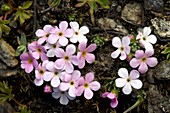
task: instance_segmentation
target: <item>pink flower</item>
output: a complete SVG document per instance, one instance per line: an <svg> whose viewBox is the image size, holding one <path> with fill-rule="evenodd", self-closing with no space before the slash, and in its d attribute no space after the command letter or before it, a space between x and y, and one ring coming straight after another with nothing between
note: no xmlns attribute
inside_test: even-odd
<svg viewBox="0 0 170 113"><path fill-rule="evenodd" d="M45 85L44 90L45 93L51 93L52 91L51 86L47 85Z"/></svg>
<svg viewBox="0 0 170 113"><path fill-rule="evenodd" d="M151 57L154 53L154 51L153 50L149 51L145 51L145 54L143 50L137 50L135 53L135 57L137 58L132 58L132 60L130 62L130 66L134 68L137 68L139 65L138 71L143 74L143 73L147 72L148 68L148 66L151 67L155 67L156 66L158 62L156 58L155 57Z"/></svg>
<svg viewBox="0 0 170 113"><path fill-rule="evenodd" d="M111 92L112 93L106 92L102 94L102 97L105 98L107 97L108 98L111 100L110 106L113 108L117 107L118 103L118 101L116 95L117 94L115 94Z"/></svg>
<svg viewBox="0 0 170 113"><path fill-rule="evenodd" d="M115 80L116 86L116 87L120 87L119 88L123 87L122 92L123 90L123 93L127 95L131 93L132 89L132 87L136 89L140 89L142 86L142 82L138 79L137 79L139 76L139 72L137 70L133 70L130 72L130 76L127 69L125 68L120 68L118 71L118 75L122 78L118 78Z"/></svg>
<svg viewBox="0 0 170 113"><path fill-rule="evenodd" d="M30 44L28 44L28 50L32 52L32 56L36 59L39 59L41 56L41 60L44 61L48 59L45 52L46 52L45 48L43 46L39 45L38 45L36 41L35 41Z"/></svg>
<svg viewBox="0 0 170 113"><path fill-rule="evenodd" d="M46 71L46 64L50 61L47 60L43 62L42 65L40 63L39 65L35 71L35 77L34 82L36 86L41 86L44 82L44 74Z"/></svg>
<svg viewBox="0 0 170 113"><path fill-rule="evenodd" d="M68 82L61 82L60 87L59 85L59 89L62 91L64 91L68 90L68 94L72 97L76 97L76 89L78 86L78 80L79 80L81 75L80 71L76 70L74 71L73 72L71 76L67 81Z"/></svg>
<svg viewBox="0 0 170 113"><path fill-rule="evenodd" d="M157 42L157 38L155 37L156 36L151 34L150 36L151 31L150 27L144 27L143 32L139 32L136 38L137 39L139 39L140 45L141 43L142 47L143 45L146 50L153 50L153 48L152 44L155 44Z"/></svg>
<svg viewBox="0 0 170 113"><path fill-rule="evenodd" d="M76 55L72 55L76 52L76 48L73 44L69 44L66 48L66 53L63 49L59 48L57 49L56 52L56 57L57 57L61 59L57 59L55 62L55 68L58 69L64 70L68 73L72 73L74 69L73 63L74 65L78 65L79 61Z"/></svg>
<svg viewBox="0 0 170 113"><path fill-rule="evenodd" d="M46 53L48 57L54 57L56 53L55 53L58 48L62 46L57 42L58 43L52 44L47 43L44 47L46 48L44 49L48 49L47 53Z"/></svg>
<svg viewBox="0 0 170 113"><path fill-rule="evenodd" d="M93 81L94 77L94 74L91 72L87 73L85 76L85 80L82 76L79 80L79 85L81 85L77 88L76 93L77 96L83 95L82 94L84 91L84 97L87 99L91 99L93 97L93 93L92 90L95 91L99 90L100 86L100 83L96 81Z"/></svg>
<svg viewBox="0 0 170 113"><path fill-rule="evenodd" d="M26 70L24 71L27 73L29 73L33 71L33 68L38 66L38 64L37 60L33 57L31 53L23 53L20 55L21 63L21 68Z"/></svg>
<svg viewBox="0 0 170 113"><path fill-rule="evenodd" d="M81 69L85 66L85 62L86 60L89 64L90 63L94 62L95 58L94 54L93 54L89 52L93 52L96 48L96 44L90 44L86 49L86 45L87 46L85 42L81 42L78 47L78 48L80 52L77 53L78 59L79 59L79 63L78 67Z"/></svg>
<svg viewBox="0 0 170 113"><path fill-rule="evenodd" d="M73 36L70 38L70 40L72 43L76 43L78 40L79 43L83 42L87 43L87 39L85 35L84 37L85 34L89 33L89 30L87 26L82 26L79 30L79 24L76 22L70 22L70 25L74 32Z"/></svg>
<svg viewBox="0 0 170 113"><path fill-rule="evenodd" d="M121 54L120 58L121 60L125 60L127 56L130 52L130 45L129 47L130 42L130 38L127 36L125 37L123 37L122 40L122 42L119 37L114 37L112 40L112 45L117 48L119 48L117 50L111 53L111 57L113 58L117 58L119 55L120 54Z"/></svg>
<svg viewBox="0 0 170 113"><path fill-rule="evenodd" d="M62 21L61 23L60 21L59 27L59 29L56 25L55 28L51 33L48 39L48 42L51 44L53 44L57 42L58 41L60 42L58 43L62 46L66 46L68 43L68 39L65 37L71 37L73 34L73 30L69 28L68 27L68 23L66 21Z"/></svg>
<svg viewBox="0 0 170 113"><path fill-rule="evenodd" d="M57 88L53 88L54 93L53 91L52 96L52 97L56 99L60 98L59 102L63 105L67 105L69 101L70 100L68 99L73 100L76 98L74 97L69 96L68 92L64 91L66 92L60 90Z"/></svg>
<svg viewBox="0 0 170 113"><path fill-rule="evenodd" d="M47 41L48 36L49 38L50 32L51 31L54 29L51 25L46 25L43 27L43 31L42 29L38 29L35 34L36 34L37 38L38 36L39 38L37 42L38 44L42 44L46 41Z"/></svg>
<svg viewBox="0 0 170 113"><path fill-rule="evenodd" d="M50 61L46 64L46 69L49 70L45 72L44 75L44 80L48 82L49 80L50 82L52 87L58 87L60 83L60 79L63 79L64 72L63 72L60 70L56 69L54 65L55 65L54 62Z"/></svg>

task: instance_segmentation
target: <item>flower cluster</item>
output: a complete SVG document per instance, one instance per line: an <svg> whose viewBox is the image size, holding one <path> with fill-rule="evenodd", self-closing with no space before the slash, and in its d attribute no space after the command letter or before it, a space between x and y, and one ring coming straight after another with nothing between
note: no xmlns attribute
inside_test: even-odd
<svg viewBox="0 0 170 113"><path fill-rule="evenodd" d="M92 53L96 48L96 44L87 45L87 37L85 36L89 31L88 27L85 26L79 27L79 24L76 22L69 22L63 21L59 23L59 27L57 26L45 25L42 29L38 29L35 33L39 40L28 44L28 52L24 53L20 55L21 63L21 68L24 69L26 73L30 73L33 71L35 72L35 76L34 83L36 86L40 86L46 83L51 84L44 87L44 92L48 93L52 92L52 96L57 99L60 98L60 103L64 105L68 104L69 100L72 100L76 98L76 96L81 96L84 91L84 96L86 99L90 99L94 96L92 91L97 91L100 87L100 83L96 81L93 81L94 77L94 73L90 72L85 75L85 77L81 76L81 72L78 70L74 70L76 65L79 69L83 69L86 63L86 62L90 64L94 62L95 57ZM67 28L70 23L71 28ZM76 48L76 44L79 46ZM53 93L52 91L53 88Z"/></svg>

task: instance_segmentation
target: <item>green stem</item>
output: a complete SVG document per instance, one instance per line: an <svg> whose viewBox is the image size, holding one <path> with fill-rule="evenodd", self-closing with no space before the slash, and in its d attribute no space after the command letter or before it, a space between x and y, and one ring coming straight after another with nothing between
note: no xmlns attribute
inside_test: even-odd
<svg viewBox="0 0 170 113"><path fill-rule="evenodd" d="M13 101L20 106L25 107L27 106L20 103L14 98L12 98Z"/></svg>
<svg viewBox="0 0 170 113"><path fill-rule="evenodd" d="M125 111L122 113L128 113L129 112L140 104L145 100L143 99L138 99L134 105L133 105Z"/></svg>

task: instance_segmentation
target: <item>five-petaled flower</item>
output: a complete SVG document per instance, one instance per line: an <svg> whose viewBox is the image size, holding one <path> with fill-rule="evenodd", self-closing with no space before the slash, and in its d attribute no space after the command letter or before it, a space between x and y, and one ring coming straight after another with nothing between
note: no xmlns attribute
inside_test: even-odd
<svg viewBox="0 0 170 113"><path fill-rule="evenodd" d="M130 42L130 38L127 36L125 37L123 37L121 42L121 39L118 37L114 37L112 40L112 45L117 48L119 48L117 50L111 53L111 57L113 58L117 58L119 55L120 54L121 54L120 58L121 60L125 60L127 56L130 52L130 45L129 47Z"/></svg>
<svg viewBox="0 0 170 113"><path fill-rule="evenodd" d="M50 44L48 43L44 45L46 46L44 46L47 51L47 54L46 52L48 58L49 57L54 57L55 55L56 50L60 47L61 47L61 46L58 42L54 44Z"/></svg>
<svg viewBox="0 0 170 113"><path fill-rule="evenodd" d="M136 89L140 89L142 87L142 83L141 80L137 79L140 75L138 71L137 70L133 70L130 72L130 76L127 69L125 68L120 68L118 71L118 75L122 78L118 78L115 80L116 86L116 87L120 87L119 88L123 87L122 92L123 90L123 93L127 95L131 93L132 89L132 87Z"/></svg>
<svg viewBox="0 0 170 113"><path fill-rule="evenodd" d="M89 52L93 52L96 48L96 44L90 44L86 49L87 44L85 42L81 42L78 46L79 52L77 54L79 61L78 67L81 69L85 66L85 62L86 60L89 64L90 63L94 62L95 58L94 54L93 54Z"/></svg>
<svg viewBox="0 0 170 113"><path fill-rule="evenodd" d="M110 106L113 108L114 108L118 105L118 101L115 93L109 92L111 93L108 92L106 92L102 94L102 97L105 98L107 97L108 98L111 100Z"/></svg>
<svg viewBox="0 0 170 113"><path fill-rule="evenodd" d="M83 91L84 93L84 97L87 99L91 99L93 97L93 93L92 90L95 91L99 90L100 86L100 83L96 81L93 81L94 77L94 74L91 72L87 73L85 76L85 80L82 76L79 80L79 86L76 91L76 95L78 96L82 95Z"/></svg>
<svg viewBox="0 0 170 113"><path fill-rule="evenodd" d="M154 51L152 50L148 50L150 51L146 50L145 52L145 54L143 50L137 50L135 53L135 58L132 58L131 62L130 60L130 66L134 68L137 68L139 65L138 71L143 74L143 73L147 72L148 68L148 66L151 67L155 67L156 66L158 62L156 58L155 57L151 57L154 53Z"/></svg>

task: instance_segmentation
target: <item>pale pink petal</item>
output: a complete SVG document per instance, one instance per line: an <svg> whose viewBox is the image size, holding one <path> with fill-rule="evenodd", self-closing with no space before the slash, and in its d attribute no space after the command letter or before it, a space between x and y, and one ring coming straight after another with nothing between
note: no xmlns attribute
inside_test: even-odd
<svg viewBox="0 0 170 113"><path fill-rule="evenodd" d="M60 79L64 82L68 82L72 79L72 75L65 72L62 72L60 76Z"/></svg>
<svg viewBox="0 0 170 113"><path fill-rule="evenodd" d="M132 89L132 88L130 84L131 83L126 83L126 84L123 88L123 90L122 88L123 93L127 95L131 93Z"/></svg>
<svg viewBox="0 0 170 113"><path fill-rule="evenodd" d="M42 44L46 41L47 38L39 38L37 42L37 43L41 45Z"/></svg>
<svg viewBox="0 0 170 113"><path fill-rule="evenodd" d="M85 42L81 42L78 46L78 48L80 51L84 51L86 48L86 43Z"/></svg>
<svg viewBox="0 0 170 113"><path fill-rule="evenodd" d="M83 42L87 43L88 40L87 40L86 36L80 34L77 39L79 43Z"/></svg>
<svg viewBox="0 0 170 113"><path fill-rule="evenodd" d="M69 55L71 55L75 53L76 49L75 45L71 44L69 44L66 48L66 53Z"/></svg>
<svg viewBox="0 0 170 113"><path fill-rule="evenodd" d="M71 97L66 91L65 95L66 95L68 99L73 100L77 97Z"/></svg>
<svg viewBox="0 0 170 113"><path fill-rule="evenodd" d="M158 63L158 62L157 58L153 57L149 58L148 57L146 62L149 66L150 67L155 67Z"/></svg>
<svg viewBox="0 0 170 113"><path fill-rule="evenodd" d="M69 61L65 63L65 71L68 73L72 73L74 69L74 68L71 62Z"/></svg>
<svg viewBox="0 0 170 113"><path fill-rule="evenodd" d="M95 58L94 54L88 53L86 53L85 60L90 64L94 62Z"/></svg>
<svg viewBox="0 0 170 113"><path fill-rule="evenodd" d="M84 90L84 86L79 86L76 91L76 96L81 96Z"/></svg>
<svg viewBox="0 0 170 113"><path fill-rule="evenodd" d="M99 90L101 86L99 82L95 81L94 81L90 83L89 84L89 88L95 91Z"/></svg>
<svg viewBox="0 0 170 113"><path fill-rule="evenodd" d="M70 38L70 42L75 43L77 43L78 40L76 36L74 36Z"/></svg>
<svg viewBox="0 0 170 113"><path fill-rule="evenodd" d="M125 53L128 55L130 52L130 46L126 46L125 49Z"/></svg>
<svg viewBox="0 0 170 113"><path fill-rule="evenodd" d="M93 52L96 48L97 47L96 44L91 44L86 48L86 52Z"/></svg>
<svg viewBox="0 0 170 113"><path fill-rule="evenodd" d="M55 63L53 61L49 61L46 65L46 69L52 72L55 70L54 65L55 67Z"/></svg>
<svg viewBox="0 0 170 113"><path fill-rule="evenodd" d="M74 65L78 65L79 64L79 60L77 56L73 55L75 56L71 56L70 60Z"/></svg>
<svg viewBox="0 0 170 113"><path fill-rule="evenodd" d="M144 42L146 43L143 43L146 50L149 51L149 50L152 51L154 50L152 44L148 42Z"/></svg>
<svg viewBox="0 0 170 113"><path fill-rule="evenodd" d="M117 58L119 55L121 51L119 50L121 49L117 49L117 50L111 53L111 57L113 58Z"/></svg>
<svg viewBox="0 0 170 113"><path fill-rule="evenodd" d="M68 43L68 39L65 37L61 37L63 38L59 38L59 44L62 46L66 46Z"/></svg>
<svg viewBox="0 0 170 113"><path fill-rule="evenodd" d="M146 50L145 52L145 56L148 57L152 56L154 54L154 50Z"/></svg>
<svg viewBox="0 0 170 113"><path fill-rule="evenodd" d="M54 28L50 25L45 25L43 28L43 30L47 33Z"/></svg>
<svg viewBox="0 0 170 113"><path fill-rule="evenodd" d="M126 36L122 38L122 45L127 46L130 44L130 38L127 36Z"/></svg>
<svg viewBox="0 0 170 113"><path fill-rule="evenodd" d="M57 59L55 62L55 68L58 69L63 69L63 68L65 64L65 60L63 59Z"/></svg>
<svg viewBox="0 0 170 113"><path fill-rule="evenodd" d="M63 49L59 48L57 48L55 52L56 53L56 57L59 57L60 58L65 56L65 51Z"/></svg>
<svg viewBox="0 0 170 113"><path fill-rule="evenodd" d="M78 70L74 70L76 71L73 71L72 75L72 79L76 81L77 79L78 81L81 75L80 71Z"/></svg>
<svg viewBox="0 0 170 113"><path fill-rule="evenodd" d="M122 46L121 41L119 37L114 37L112 40L112 45L117 48L121 47Z"/></svg>
<svg viewBox="0 0 170 113"><path fill-rule="evenodd" d="M140 76L140 75L138 71L136 70L132 70L130 73L130 79L133 79L131 80L136 79Z"/></svg>
<svg viewBox="0 0 170 113"><path fill-rule="evenodd" d="M152 32L151 31L150 27L144 27L143 31L143 35L147 37L148 36L150 36L148 35Z"/></svg>
<svg viewBox="0 0 170 113"><path fill-rule="evenodd" d="M32 72L33 68L33 65L26 65L25 68L26 73L28 73Z"/></svg>
<svg viewBox="0 0 170 113"><path fill-rule="evenodd" d="M42 29L38 29L35 33L37 37L42 37L46 34Z"/></svg>
<svg viewBox="0 0 170 113"><path fill-rule="evenodd" d="M54 57L56 53L55 53L54 49L49 49L47 52L47 56L50 57Z"/></svg>
<svg viewBox="0 0 170 113"><path fill-rule="evenodd" d="M133 88L138 89L140 89L142 87L142 83L141 80L131 80L130 83L131 84Z"/></svg>
<svg viewBox="0 0 170 113"><path fill-rule="evenodd" d="M109 93L110 92L106 92L101 95L103 96L101 97L106 98Z"/></svg>
<svg viewBox="0 0 170 113"><path fill-rule="evenodd" d="M64 36L68 37L68 38L72 37L74 33L72 29L68 29L64 32Z"/></svg>
<svg viewBox="0 0 170 113"><path fill-rule="evenodd" d="M63 21L59 23L59 28L61 31L65 31L68 27L68 23L65 21Z"/></svg>
<svg viewBox="0 0 170 113"><path fill-rule="evenodd" d="M134 68L138 67L141 63L141 61L135 58L132 58L131 62L130 60L130 66Z"/></svg>
<svg viewBox="0 0 170 113"><path fill-rule="evenodd" d="M127 82L126 79L121 78L117 78L115 81L116 85L116 87L120 87L119 88L123 87L126 83Z"/></svg>
<svg viewBox="0 0 170 113"><path fill-rule="evenodd" d="M121 52L120 58L121 60L125 60L127 56L125 52L123 52L125 51Z"/></svg>
<svg viewBox="0 0 170 113"><path fill-rule="evenodd" d="M70 85L70 83L61 82L59 88L61 91L65 91L69 89Z"/></svg>
<svg viewBox="0 0 170 113"><path fill-rule="evenodd" d="M135 53L135 57L138 59L142 58L144 55L144 51L142 50L137 50Z"/></svg>
<svg viewBox="0 0 170 113"><path fill-rule="evenodd" d="M85 60L82 56L79 61L78 67L81 69L85 66Z"/></svg>
<svg viewBox="0 0 170 113"><path fill-rule="evenodd" d="M41 86L43 83L44 82L43 79L36 79L35 78L34 83L36 86Z"/></svg>
<svg viewBox="0 0 170 113"><path fill-rule="evenodd" d="M57 99L61 96L60 92L53 92L52 95L53 98Z"/></svg>
<svg viewBox="0 0 170 113"><path fill-rule="evenodd" d="M128 74L129 76L128 71L126 68L120 68L118 71L118 75L121 77L126 79L127 77L128 79Z"/></svg>
<svg viewBox="0 0 170 113"><path fill-rule="evenodd" d="M49 72L45 72L43 76L44 81L50 81L54 75L52 74L54 73Z"/></svg>
<svg viewBox="0 0 170 113"><path fill-rule="evenodd" d="M61 31L59 30L58 26L55 26L54 28L49 31L49 33L53 34L57 35L56 34Z"/></svg>
<svg viewBox="0 0 170 113"><path fill-rule="evenodd" d="M157 39L155 35L151 35L147 37L147 41L153 44L155 44L157 41Z"/></svg>
<svg viewBox="0 0 170 113"><path fill-rule="evenodd" d="M142 62L139 67L138 70L140 73L145 74L143 73L147 72L148 68L147 64L143 62Z"/></svg>
<svg viewBox="0 0 170 113"><path fill-rule="evenodd" d="M86 74L85 77L85 81L89 83L93 81L94 77L94 73L92 72L90 72Z"/></svg>
<svg viewBox="0 0 170 113"><path fill-rule="evenodd" d="M28 50L31 51L36 51L37 47L36 48L36 44L30 43L32 44L28 44Z"/></svg>
<svg viewBox="0 0 170 113"><path fill-rule="evenodd" d="M78 82L80 83L77 83L81 86L82 85L83 86L85 81L84 78L85 77L80 77L79 81Z"/></svg>
<svg viewBox="0 0 170 113"><path fill-rule="evenodd" d="M60 103L63 105L67 105L69 101L67 97L65 96L67 95L62 95L60 98Z"/></svg>
<svg viewBox="0 0 170 113"><path fill-rule="evenodd" d="M82 26L79 30L79 31L81 34L85 34L89 33L89 28L86 26Z"/></svg>
<svg viewBox="0 0 170 113"><path fill-rule="evenodd" d="M113 108L115 108L118 104L118 102L117 98L115 98L111 100L110 106Z"/></svg>
<svg viewBox="0 0 170 113"><path fill-rule="evenodd" d="M70 22L70 24L71 28L75 31L78 31L79 29L79 24L76 22Z"/></svg>
<svg viewBox="0 0 170 113"><path fill-rule="evenodd" d="M51 86L54 87L58 87L60 83L59 77L58 76L54 76L51 81Z"/></svg>
<svg viewBox="0 0 170 113"><path fill-rule="evenodd" d="M143 37L143 33L142 32L138 32L138 36L137 34L136 39L141 39Z"/></svg>
<svg viewBox="0 0 170 113"><path fill-rule="evenodd" d="M84 92L84 97L89 100L90 99L93 97L93 92L90 90L92 89L86 88Z"/></svg>
<svg viewBox="0 0 170 113"><path fill-rule="evenodd" d="M41 60L43 61L48 60L48 59L47 55L43 52L41 54Z"/></svg>
<svg viewBox="0 0 170 113"><path fill-rule="evenodd" d="M56 37L56 33L55 35L53 34L49 35L49 36L47 40L50 44L55 44L57 42L58 38L57 35Z"/></svg>
<svg viewBox="0 0 170 113"><path fill-rule="evenodd" d="M116 98L116 94L110 93L106 96L110 99L112 99Z"/></svg>
<svg viewBox="0 0 170 113"><path fill-rule="evenodd" d="M28 53L23 53L20 55L20 59L23 61L27 61L30 57Z"/></svg>
<svg viewBox="0 0 170 113"><path fill-rule="evenodd" d="M76 91L75 87L70 87L68 91L68 94L72 97L76 97Z"/></svg>

